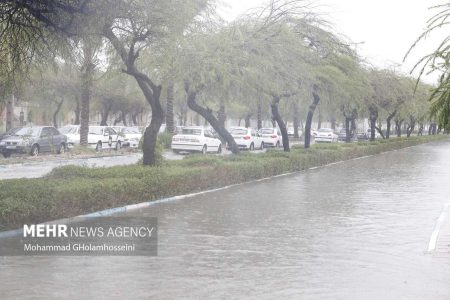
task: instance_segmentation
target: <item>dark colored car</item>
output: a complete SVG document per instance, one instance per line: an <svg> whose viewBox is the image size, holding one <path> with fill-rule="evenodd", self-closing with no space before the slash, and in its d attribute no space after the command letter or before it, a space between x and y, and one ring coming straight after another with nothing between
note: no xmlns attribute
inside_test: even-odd
<svg viewBox="0 0 450 300"><path fill-rule="evenodd" d="M28 153L31 155L36 156L40 153L45 152L54 152L61 153L65 152L67 145L67 137L59 132L56 128L48 126L35 126L31 127L23 127L10 136L0 141L0 151L6 159L14 153L21 153L23 154Z"/></svg>
<svg viewBox="0 0 450 300"><path fill-rule="evenodd" d="M346 129L341 129L338 134L338 141L346 141ZM350 133L350 141L354 141L355 139L355 134L351 132ZM357 138L357 133L356 135L356 140Z"/></svg>
<svg viewBox="0 0 450 300"><path fill-rule="evenodd" d="M363 141L368 140L368 136L367 136L366 132L357 132L356 135L357 140L359 141Z"/></svg>
<svg viewBox="0 0 450 300"><path fill-rule="evenodd" d="M18 127L15 127L17 128L13 128L8 131L4 133L0 134L0 141L8 137L9 137L22 128Z"/></svg>

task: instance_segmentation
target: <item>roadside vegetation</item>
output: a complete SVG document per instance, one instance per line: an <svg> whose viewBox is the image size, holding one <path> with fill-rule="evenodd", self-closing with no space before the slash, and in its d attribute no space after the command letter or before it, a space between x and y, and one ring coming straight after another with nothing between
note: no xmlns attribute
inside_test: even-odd
<svg viewBox="0 0 450 300"><path fill-rule="evenodd" d="M381 139L374 142L315 144L308 149L295 145L290 152L272 150L257 155L246 153L225 156L209 155L191 155L180 161L170 161L158 160L158 166L148 167L140 165L100 168L92 168L73 166L66 166L55 169L46 177L34 179L17 179L0 181L0 231L19 227L26 223L34 223L75 216L111 208L148 201L240 183L286 173L299 171L336 162L402 148L441 139L448 139L444 135Z"/></svg>

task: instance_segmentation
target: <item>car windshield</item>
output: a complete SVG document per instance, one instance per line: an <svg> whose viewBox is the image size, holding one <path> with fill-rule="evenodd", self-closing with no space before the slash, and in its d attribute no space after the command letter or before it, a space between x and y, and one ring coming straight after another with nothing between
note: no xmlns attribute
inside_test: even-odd
<svg viewBox="0 0 450 300"><path fill-rule="evenodd" d="M187 135L201 135L201 129L197 128L185 128L183 129L182 130L182 134Z"/></svg>
<svg viewBox="0 0 450 300"><path fill-rule="evenodd" d="M272 134L274 133L274 129L261 129L260 133L263 134Z"/></svg>
<svg viewBox="0 0 450 300"><path fill-rule="evenodd" d="M122 133L127 134L140 134L140 132L138 128L134 127L130 127L122 129Z"/></svg>
<svg viewBox="0 0 450 300"><path fill-rule="evenodd" d="M38 127L24 127L26 128L22 128L15 133L14 134L14 135L19 136L38 136L40 131L40 128Z"/></svg>
<svg viewBox="0 0 450 300"><path fill-rule="evenodd" d="M64 127L59 130L61 134L78 134L79 128L80 127L72 126L66 126L68 127Z"/></svg>
<svg viewBox="0 0 450 300"><path fill-rule="evenodd" d="M233 129L232 129L230 133L233 135L247 135L247 131L248 133L247 129L237 128Z"/></svg>
<svg viewBox="0 0 450 300"><path fill-rule="evenodd" d="M89 129L89 134L100 135L104 134L103 133L103 128L101 127L94 126L90 126Z"/></svg>
<svg viewBox="0 0 450 300"><path fill-rule="evenodd" d="M8 135L13 135L22 128L18 127L15 127L17 128L13 128L6 132L5 134Z"/></svg>
<svg viewBox="0 0 450 300"><path fill-rule="evenodd" d="M323 132L327 133L332 132L332 129L328 128L323 128L319 129L319 132Z"/></svg>

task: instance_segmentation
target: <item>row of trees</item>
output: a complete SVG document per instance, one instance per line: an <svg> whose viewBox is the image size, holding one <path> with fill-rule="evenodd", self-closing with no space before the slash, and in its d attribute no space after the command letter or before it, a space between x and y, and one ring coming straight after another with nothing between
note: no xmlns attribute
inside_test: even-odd
<svg viewBox="0 0 450 300"><path fill-rule="evenodd" d="M99 0L57 1L20 1L8 0L0 4L1 10L10 17L1 20L2 36L15 42L0 49L2 59L8 62L4 68L4 82L23 82L20 71L25 66L47 70L34 76L36 84L21 88L41 97L45 101L54 101L52 107L59 109L64 101L70 102L81 122L81 144L86 144L90 110L93 108L101 112L105 123L111 112L119 112L125 120L128 113L134 118L144 111L143 102L147 102L151 113L151 121L144 134L144 165L155 164L155 149L158 132L165 119L169 131L173 131L175 114L183 116L187 107L202 116L228 144L235 154L240 151L225 125L226 115L239 114L248 122L251 116L256 115L260 126L264 114L270 115L282 133L284 150L290 150L285 120L292 120L295 129L305 119L305 148L310 146L310 129L316 109L320 108L320 117L335 123L342 120L345 125L348 141L355 130L357 118L369 118L373 140L377 129L386 138L390 137L393 123L398 134L406 123L408 136L418 126L430 121L427 99L430 87L392 71L373 68L361 61L349 42L334 33L304 0L289 1L271 0L268 6L251 12L230 23L223 22L216 14L215 2L205 0ZM29 56L14 48L15 43L26 49ZM32 32L38 39L31 41L26 32Z"/></svg>

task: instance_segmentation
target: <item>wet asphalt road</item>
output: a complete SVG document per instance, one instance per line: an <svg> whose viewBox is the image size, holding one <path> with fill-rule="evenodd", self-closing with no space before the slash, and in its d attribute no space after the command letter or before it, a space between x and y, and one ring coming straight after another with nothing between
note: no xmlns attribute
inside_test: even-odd
<svg viewBox="0 0 450 300"><path fill-rule="evenodd" d="M426 252L431 234L444 205L450 203L450 141L433 143L340 163L291 175L243 185L178 201L161 203L127 215L158 217L158 257L8 257L0 258L0 295L4 299L270 299L450 299L450 260Z"/></svg>

